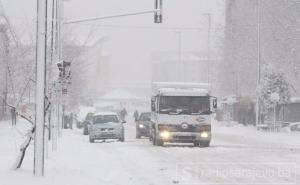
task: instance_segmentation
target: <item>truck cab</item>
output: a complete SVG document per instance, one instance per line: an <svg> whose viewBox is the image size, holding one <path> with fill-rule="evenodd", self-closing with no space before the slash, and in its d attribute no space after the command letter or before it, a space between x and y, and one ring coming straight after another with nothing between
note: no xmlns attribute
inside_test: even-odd
<svg viewBox="0 0 300 185"><path fill-rule="evenodd" d="M152 84L151 114L151 122L152 122L150 138L154 145L162 146L165 142L172 143L192 143L196 146L207 147L210 145L211 137L211 123L212 115L215 111L217 107L217 99L210 95L210 84L194 83L175 83L157 82Z"/></svg>

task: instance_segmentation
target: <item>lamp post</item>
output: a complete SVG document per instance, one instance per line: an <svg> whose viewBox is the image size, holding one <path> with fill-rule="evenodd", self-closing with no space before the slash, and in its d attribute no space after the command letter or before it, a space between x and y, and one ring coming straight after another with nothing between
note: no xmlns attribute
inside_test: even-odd
<svg viewBox="0 0 300 185"><path fill-rule="evenodd" d="M257 74L256 97L256 126L260 125L259 124L260 104L259 106L259 94L258 89L260 84L261 72L261 64L260 41L260 23L261 19L260 10L260 0L257 0Z"/></svg>

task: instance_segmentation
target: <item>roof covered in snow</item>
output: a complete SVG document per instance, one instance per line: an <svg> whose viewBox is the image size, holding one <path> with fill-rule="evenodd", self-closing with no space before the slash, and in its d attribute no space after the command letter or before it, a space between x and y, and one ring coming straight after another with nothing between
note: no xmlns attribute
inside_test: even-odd
<svg viewBox="0 0 300 185"><path fill-rule="evenodd" d="M152 93L154 94L158 94L172 96L207 96L210 94L211 86L210 84L206 83L194 83L176 82L154 82L152 85Z"/></svg>
<svg viewBox="0 0 300 185"><path fill-rule="evenodd" d="M186 89L182 88L162 88L157 91L158 94L166 96L209 96L209 90L205 89L193 88Z"/></svg>

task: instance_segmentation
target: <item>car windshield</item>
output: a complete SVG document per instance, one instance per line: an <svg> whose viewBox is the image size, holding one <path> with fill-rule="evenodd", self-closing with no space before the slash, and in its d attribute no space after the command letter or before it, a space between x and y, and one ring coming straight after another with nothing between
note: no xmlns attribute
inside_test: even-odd
<svg viewBox="0 0 300 185"><path fill-rule="evenodd" d="M118 123L119 121L117 116L115 115L96 115L98 116L94 116L93 120L94 124L100 124L113 122L114 123Z"/></svg>
<svg viewBox="0 0 300 185"><path fill-rule="evenodd" d="M195 97L175 96L162 96L161 98L160 96L159 112L162 114L210 114L210 99L208 96L202 97Z"/></svg>
<svg viewBox="0 0 300 185"><path fill-rule="evenodd" d="M151 116L151 113L141 113L140 117L140 121L149 121Z"/></svg>

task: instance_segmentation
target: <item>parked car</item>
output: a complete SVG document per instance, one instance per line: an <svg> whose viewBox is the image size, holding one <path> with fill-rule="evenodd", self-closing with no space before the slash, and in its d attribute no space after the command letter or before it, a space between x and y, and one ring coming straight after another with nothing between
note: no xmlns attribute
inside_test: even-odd
<svg viewBox="0 0 300 185"><path fill-rule="evenodd" d="M89 128L92 122L93 117L94 113L91 112L87 114L85 119L83 123L83 135L88 135L89 133Z"/></svg>
<svg viewBox="0 0 300 185"><path fill-rule="evenodd" d="M65 129L72 129L73 127L73 114L66 114L65 116L64 114L63 127Z"/></svg>
<svg viewBox="0 0 300 185"><path fill-rule="evenodd" d="M113 139L117 139L122 142L124 142L125 138L124 137L124 128L123 123L126 123L123 121L121 121L117 114L112 112L103 112L99 113L93 115L92 123L89 128L89 140L92 144L95 140L100 140Z"/></svg>
<svg viewBox="0 0 300 185"><path fill-rule="evenodd" d="M147 137L151 136L150 135L151 116L151 113L149 112L142 112L139 117L136 121L136 138L141 138L142 136Z"/></svg>
<svg viewBox="0 0 300 185"><path fill-rule="evenodd" d="M298 123L294 123L290 125L290 130L293 132L300 132L300 122L296 122Z"/></svg>
<svg viewBox="0 0 300 185"><path fill-rule="evenodd" d="M286 132L300 132L300 122L292 122L294 123L289 123L283 126L280 130Z"/></svg>

